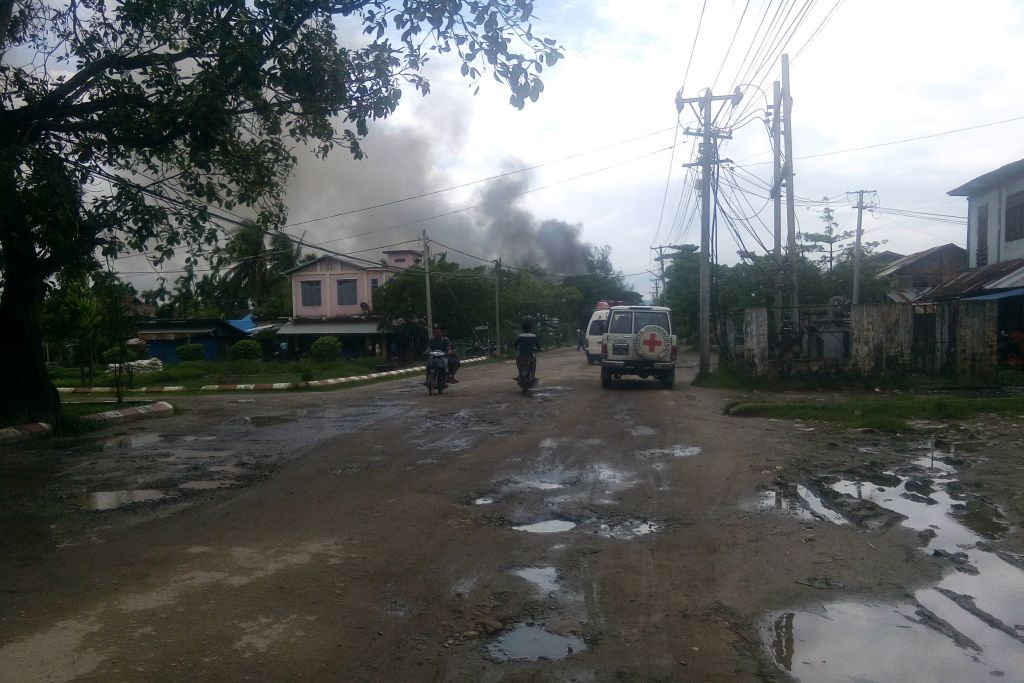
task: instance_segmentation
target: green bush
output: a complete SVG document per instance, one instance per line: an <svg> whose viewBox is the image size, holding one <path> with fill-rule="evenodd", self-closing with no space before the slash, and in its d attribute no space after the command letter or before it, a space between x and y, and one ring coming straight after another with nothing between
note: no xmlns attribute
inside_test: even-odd
<svg viewBox="0 0 1024 683"><path fill-rule="evenodd" d="M323 336L316 339L310 347L310 351L312 358L318 362L328 362L338 360L341 356L341 346L340 341L335 337Z"/></svg>
<svg viewBox="0 0 1024 683"><path fill-rule="evenodd" d="M100 358L103 363L108 364L131 361L136 360L136 356L133 350L114 346L101 353Z"/></svg>
<svg viewBox="0 0 1024 683"><path fill-rule="evenodd" d="M181 361L200 361L204 359L204 347L200 344L184 344L176 348L176 354Z"/></svg>
<svg viewBox="0 0 1024 683"><path fill-rule="evenodd" d="M257 360L262 358L262 351L260 345L255 341L247 339L238 341L231 345L230 350L230 356L232 360Z"/></svg>

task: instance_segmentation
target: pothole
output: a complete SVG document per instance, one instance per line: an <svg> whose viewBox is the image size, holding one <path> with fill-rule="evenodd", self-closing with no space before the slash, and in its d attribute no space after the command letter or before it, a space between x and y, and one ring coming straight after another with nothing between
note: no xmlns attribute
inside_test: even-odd
<svg viewBox="0 0 1024 683"><path fill-rule="evenodd" d="M148 503L157 502L172 497L169 493L157 490L139 489L141 490L123 490L94 492L87 494L80 499L82 507L90 510L99 511L110 510L138 503Z"/></svg>
<svg viewBox="0 0 1024 683"><path fill-rule="evenodd" d="M702 449L700 447L692 446L675 445L669 448L657 448L637 450L633 453L634 457L641 459L652 459L678 457L691 457L700 454Z"/></svg>
<svg viewBox="0 0 1024 683"><path fill-rule="evenodd" d="M547 520L530 524L511 527L515 530L531 533L541 533L541 534L566 532L574 529L577 525L573 522L565 520Z"/></svg>
<svg viewBox="0 0 1024 683"><path fill-rule="evenodd" d="M906 600L888 604L850 600L826 603L811 609L773 613L762 625L762 639L778 666L800 680L985 680L1021 670L1024 645L1024 558L994 547L986 538L999 538L1008 528L996 506L963 490L953 465L935 452L932 441L929 454L893 471L860 467L853 477L820 477L822 497L814 503L869 529L893 522L917 531L925 552L947 561L950 569L938 583L917 590Z"/></svg>
<svg viewBox="0 0 1024 683"><path fill-rule="evenodd" d="M541 627L523 624L517 624L514 628L504 633L486 646L487 653L493 659L500 662L549 660L560 660L586 650L586 643L580 638L570 635L561 635L548 631Z"/></svg>
<svg viewBox="0 0 1024 683"><path fill-rule="evenodd" d="M547 596L558 590L558 574L556 568L552 566L546 566L542 567L525 567L511 571L513 574L523 579L533 585L541 595Z"/></svg>

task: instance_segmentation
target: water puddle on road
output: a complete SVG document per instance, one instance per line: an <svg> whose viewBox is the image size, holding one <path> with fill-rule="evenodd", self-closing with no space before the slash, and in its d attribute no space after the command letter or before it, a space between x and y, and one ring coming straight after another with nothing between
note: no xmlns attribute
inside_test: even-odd
<svg viewBox="0 0 1024 683"><path fill-rule="evenodd" d="M512 573L517 576L532 584L542 595L547 596L559 590L557 570L552 566L546 566L544 567L526 567L514 570Z"/></svg>
<svg viewBox="0 0 1024 683"><path fill-rule="evenodd" d="M530 533L539 533L543 534L550 533L557 533L569 531L577 527L574 522L563 520L548 520L527 525L513 526L512 528L519 531L524 531Z"/></svg>
<svg viewBox="0 0 1024 683"><path fill-rule="evenodd" d="M863 528L876 528L883 518L915 530L925 543L923 551L949 561L949 571L937 584L918 590L899 603L858 602L854 600L826 603L810 610L775 612L761 625L762 640L778 665L799 680L893 680L976 681L1018 676L1024 665L1024 558L995 548L989 539L996 539L1008 529L997 507L962 490L953 465L932 453L901 468L853 478L821 478L823 500Z"/></svg>
<svg viewBox="0 0 1024 683"><path fill-rule="evenodd" d="M657 434L657 430L653 428L641 425L635 425L630 430L630 434L635 437L640 436L651 436Z"/></svg>
<svg viewBox="0 0 1024 683"><path fill-rule="evenodd" d="M190 481L179 484L179 489L192 490L210 490L234 486L238 483L234 480L198 480L196 481Z"/></svg>
<svg viewBox="0 0 1024 683"><path fill-rule="evenodd" d="M110 510L138 503L150 503L164 500L172 496L164 492L157 490L126 490L93 492L85 495L79 500L83 508L96 511Z"/></svg>
<svg viewBox="0 0 1024 683"><path fill-rule="evenodd" d="M690 446L675 445L670 448L666 448L644 449L636 451L632 454L639 459L651 459L677 457L691 457L700 454L702 449L700 447Z"/></svg>
<svg viewBox="0 0 1024 683"><path fill-rule="evenodd" d="M575 653L587 650L586 643L580 638L570 635L560 635L546 630L540 627L523 624L518 624L512 629L504 633L486 646L487 652L491 658L500 662L549 660L561 660Z"/></svg>
<svg viewBox="0 0 1024 683"><path fill-rule="evenodd" d="M662 527L658 522L643 520L629 520L612 524L606 523L599 523L596 533L601 536L618 540L627 540L661 531Z"/></svg>
<svg viewBox="0 0 1024 683"><path fill-rule="evenodd" d="M105 441L103 445L103 450L131 449L151 445L162 441L164 437L160 434L143 432L145 433L130 434L118 436Z"/></svg>
<svg viewBox="0 0 1024 683"><path fill-rule="evenodd" d="M263 427L295 422L298 418L294 415L256 415L244 418L246 422L256 427Z"/></svg>
<svg viewBox="0 0 1024 683"><path fill-rule="evenodd" d="M489 505L495 502L494 498L488 497L480 497L473 500L474 505Z"/></svg>

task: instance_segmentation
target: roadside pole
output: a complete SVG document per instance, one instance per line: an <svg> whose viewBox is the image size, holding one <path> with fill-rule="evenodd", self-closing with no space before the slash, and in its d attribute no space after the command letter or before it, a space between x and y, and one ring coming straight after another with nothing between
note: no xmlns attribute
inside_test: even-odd
<svg viewBox="0 0 1024 683"><path fill-rule="evenodd" d="M785 164L784 168L786 189L787 219L787 240L789 253L791 300L791 326L793 335L799 335L799 281L798 277L799 257L796 239L793 152L792 121L792 100L789 73L789 54L782 54L782 96L783 124L785 139Z"/></svg>
<svg viewBox="0 0 1024 683"><path fill-rule="evenodd" d="M865 192L875 192L870 190L857 190L858 200L854 208L858 208L857 219L857 224L855 236L854 264L852 304L859 304L861 280L862 244L862 224L863 212L865 208L864 199Z"/></svg>
<svg viewBox="0 0 1024 683"><path fill-rule="evenodd" d="M424 257L425 285L427 324L427 331L428 339L433 334L433 325L430 281L430 258L429 243L425 229L422 234L422 238Z"/></svg>
<svg viewBox="0 0 1024 683"><path fill-rule="evenodd" d="M499 258L494 261L495 266L495 337L496 357L500 360L502 355L501 351L500 332L500 305L499 307L500 295L501 259Z"/></svg>

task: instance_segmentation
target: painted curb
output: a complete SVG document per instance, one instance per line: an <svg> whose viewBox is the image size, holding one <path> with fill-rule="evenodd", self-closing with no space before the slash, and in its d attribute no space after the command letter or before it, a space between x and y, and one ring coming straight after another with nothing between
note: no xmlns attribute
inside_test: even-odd
<svg viewBox="0 0 1024 683"><path fill-rule="evenodd" d="M416 373L425 372L427 366L415 366L410 368L372 373L364 375L295 382L244 384L213 384L200 386L199 391L267 391L299 389L313 387L325 387L389 377L396 377ZM59 387L58 392L62 394L90 394L115 393L115 387ZM184 386L166 386L164 387L144 387L125 390L129 393L161 393L186 391ZM487 357L476 357L461 361L462 365L485 361Z"/></svg>
<svg viewBox="0 0 1024 683"><path fill-rule="evenodd" d="M107 411L90 415L83 416L83 419L94 421L125 421L145 416L161 417L173 414L173 407L170 403L163 401L159 401L154 404L118 410Z"/></svg>
<svg viewBox="0 0 1024 683"><path fill-rule="evenodd" d="M52 430L52 426L46 423L37 422L6 428L0 429L0 442L12 441L23 438L48 432Z"/></svg>

